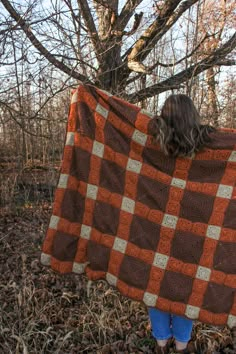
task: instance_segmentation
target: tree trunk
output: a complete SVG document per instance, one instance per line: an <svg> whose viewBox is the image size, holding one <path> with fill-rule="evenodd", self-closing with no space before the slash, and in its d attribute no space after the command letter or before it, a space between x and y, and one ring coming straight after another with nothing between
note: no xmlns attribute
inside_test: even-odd
<svg viewBox="0 0 236 354"><path fill-rule="evenodd" d="M208 69L206 73L207 84L208 86L207 90L208 102L208 109L209 115L211 118L213 122L214 126L218 127L219 126L218 117L219 114L218 109L217 97L216 90L216 84L214 68L213 67L209 69Z"/></svg>

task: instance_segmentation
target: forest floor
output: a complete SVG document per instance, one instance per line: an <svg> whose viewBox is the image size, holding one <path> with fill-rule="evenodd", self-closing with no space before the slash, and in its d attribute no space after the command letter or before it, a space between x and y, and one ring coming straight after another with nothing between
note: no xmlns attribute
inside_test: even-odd
<svg viewBox="0 0 236 354"><path fill-rule="evenodd" d="M152 336L146 309L142 304L130 300L122 296L104 281L93 282L89 288L86 276L70 275L59 275L40 264L40 257L41 247L52 209L52 202L40 199L37 203L27 202L21 203L19 207L0 207L0 350L0 354L59 354L96 353L100 354L117 353L123 354L134 353L154 353L155 340ZM236 354L236 335L226 327L218 328L195 322L192 337L199 354L214 354L219 353Z"/></svg>

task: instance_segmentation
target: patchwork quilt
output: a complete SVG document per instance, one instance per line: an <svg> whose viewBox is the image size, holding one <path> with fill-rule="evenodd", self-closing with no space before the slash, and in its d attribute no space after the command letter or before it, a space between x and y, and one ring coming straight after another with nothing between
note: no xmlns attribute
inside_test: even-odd
<svg viewBox="0 0 236 354"><path fill-rule="evenodd" d="M41 262L61 273L73 272L79 274L85 272L90 280L104 279L126 296L149 306L210 324L236 326L236 130L222 130L212 133L212 142L192 158L175 158L166 156L162 153L158 144L154 142L152 137L155 132L155 117L138 107L108 93L88 85L80 85L73 94L70 109L61 171L55 195L53 211L42 249Z"/></svg>

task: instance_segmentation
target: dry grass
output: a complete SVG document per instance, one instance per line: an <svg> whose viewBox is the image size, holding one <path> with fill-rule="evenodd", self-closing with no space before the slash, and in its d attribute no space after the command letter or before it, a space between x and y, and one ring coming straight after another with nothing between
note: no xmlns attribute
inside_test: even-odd
<svg viewBox="0 0 236 354"><path fill-rule="evenodd" d="M63 276L56 274L49 269L41 266L39 262L40 248L51 211L48 207L38 205L35 209L28 206L13 214L6 210L2 214L0 220L0 306L0 354L18 353L27 354L101 353L154 353L154 341L152 337L145 307L138 303L129 300L123 297L103 281L93 283L87 297L87 280L82 276L71 275ZM196 323L193 333L193 337L199 353L234 353L232 333L226 328L220 329Z"/></svg>

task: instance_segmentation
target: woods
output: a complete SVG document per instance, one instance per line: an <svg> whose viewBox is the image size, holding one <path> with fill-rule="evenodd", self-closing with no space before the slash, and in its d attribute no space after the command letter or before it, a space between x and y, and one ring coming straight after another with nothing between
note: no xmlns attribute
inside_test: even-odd
<svg viewBox="0 0 236 354"><path fill-rule="evenodd" d="M236 128L235 54L236 40L236 6L234 0L12 0L1 0L0 5L0 221L1 274L0 297L0 351L4 353L131 353L153 353L154 345L144 306L121 297L118 293L103 282L92 285L90 296L86 295L86 280L72 277L64 278L40 267L38 259L42 240L48 223L61 164L67 119L72 90L81 83L88 83L125 99L155 114L159 113L165 99L170 93L185 93L192 98L204 122L219 127ZM227 328L219 329L196 323L193 337L200 353L235 353L235 332Z"/></svg>

